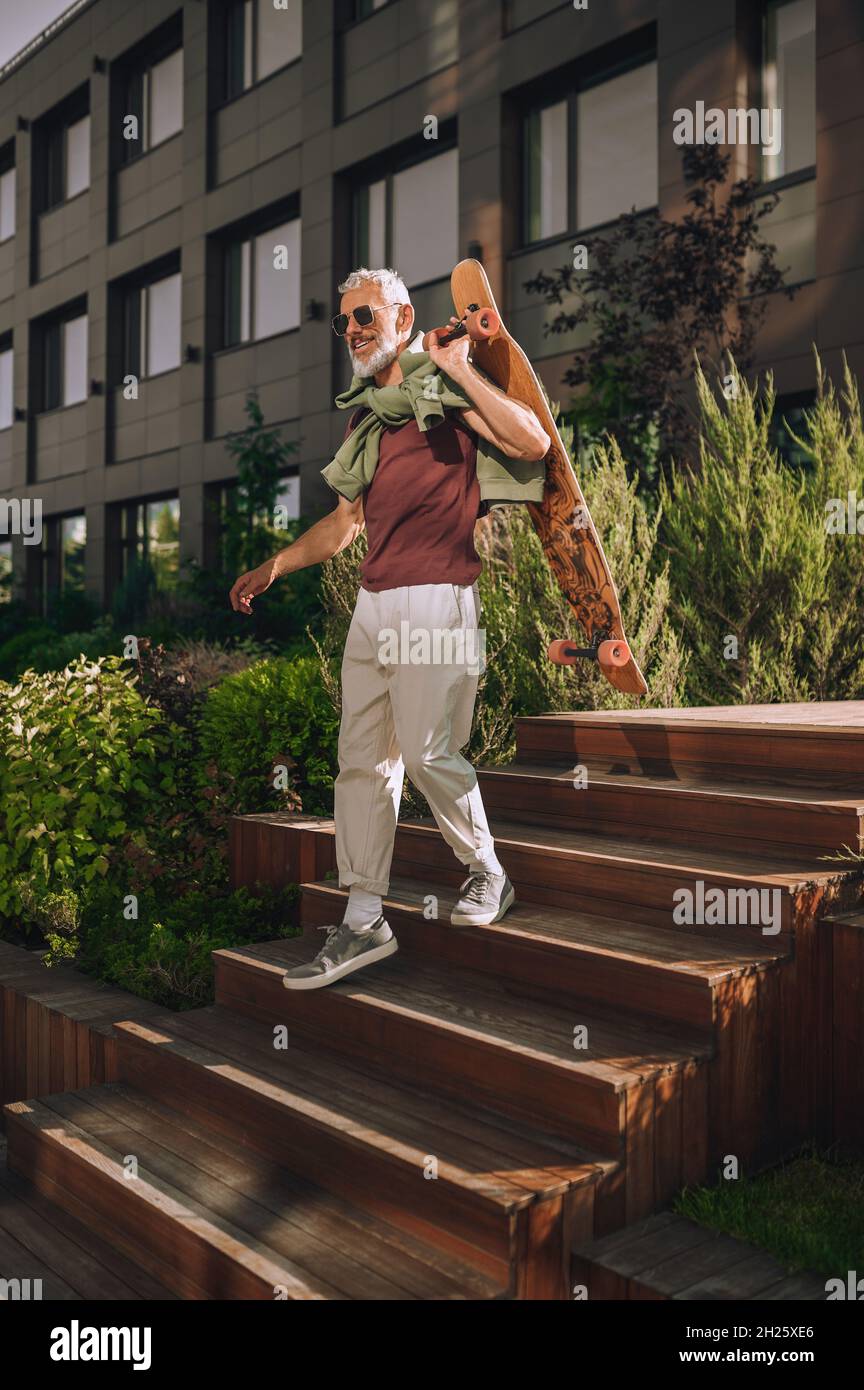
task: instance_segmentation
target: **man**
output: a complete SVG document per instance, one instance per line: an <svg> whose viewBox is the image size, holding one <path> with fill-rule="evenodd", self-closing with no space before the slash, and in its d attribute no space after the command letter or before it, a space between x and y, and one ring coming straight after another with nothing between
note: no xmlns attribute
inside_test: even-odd
<svg viewBox="0 0 864 1390"><path fill-rule="evenodd" d="M386 634L424 631L476 637L479 624L478 577L482 566L473 544L474 523L490 497L503 501L542 500L544 460L551 441L531 410L508 397L470 364L467 335L442 346L433 332L426 355L406 287L394 271L361 268L340 285L341 309L332 326L345 339L354 374L351 387L335 403L352 412L341 448L322 473L340 497L334 509L270 561L237 580L229 595L235 612L251 613L251 600L284 575L331 558L367 530L368 549L342 663L342 712L338 750L340 772L334 784L336 847L340 886L349 890L343 923L328 927L325 943L313 961L288 971L283 982L290 989L316 989L393 953L398 944L383 916L382 896L387 893L404 772L425 796L444 838L468 872L450 922L483 925L499 920L514 902L514 888L497 858L474 770L459 752L469 738L479 672L464 659L419 663L387 657L381 645Z"/></svg>

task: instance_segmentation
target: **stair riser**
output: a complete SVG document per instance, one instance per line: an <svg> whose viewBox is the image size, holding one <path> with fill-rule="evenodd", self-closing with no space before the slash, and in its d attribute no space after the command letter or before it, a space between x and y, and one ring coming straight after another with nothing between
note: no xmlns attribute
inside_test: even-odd
<svg viewBox="0 0 864 1390"><path fill-rule="evenodd" d="M690 795L681 789L659 792L649 788L623 789L592 785L589 771L587 783L580 791L568 783L532 782L522 777L478 772L484 804L490 817L625 838L637 837L653 842L673 842L755 853L774 854L790 859L807 859L839 850L845 845L857 850L862 845L862 818L847 810L830 811L822 807L782 808L730 802L720 797Z"/></svg>
<svg viewBox="0 0 864 1390"><path fill-rule="evenodd" d="M287 1116L283 1108L231 1078L202 1067L188 1059L119 1032L118 1066L124 1082L205 1124L224 1137L248 1147L411 1234L469 1262L480 1271L506 1286L514 1275L520 1214L508 1214L441 1179L428 1181L413 1165L364 1144L362 1138L319 1124L295 1112Z"/></svg>
<svg viewBox="0 0 864 1390"><path fill-rule="evenodd" d="M678 1025L692 1036L695 1031L710 1040L713 1028L712 992L706 983L619 958L602 958L576 947L550 942L542 946L529 941L515 943L510 935L489 927L453 927L448 921L428 921L409 911L387 908L387 921L398 938L400 951L408 950L428 960L446 962L456 968L467 968L513 981L515 995L529 990L567 1005L577 1001L595 1003L624 1013L653 1018L665 1025ZM334 912L344 912L344 895L340 898L308 890L303 893L300 906L301 924L310 932L335 920Z"/></svg>
<svg viewBox="0 0 864 1390"><path fill-rule="evenodd" d="M742 875L741 879L729 880L651 864L619 862L613 865L547 852L542 845L523 845L497 841L496 848L518 895L527 902L541 903L698 934L699 928L673 921L677 893L684 889L696 895L698 879L704 881L706 894L715 886L727 892L761 887ZM420 894L434 894L443 885L453 889L463 881L465 872L437 832L406 826L397 827L392 875L415 879ZM764 937L773 944L792 929L795 905L793 895L783 890L780 902L779 933ZM761 926L741 924L747 930L761 935ZM722 926L706 923L708 931L722 930Z"/></svg>
<svg viewBox="0 0 864 1390"><path fill-rule="evenodd" d="M373 1001L324 988L307 991L285 991L277 974L246 969L224 959L216 967L216 1002L247 1016L282 1024L334 1051L366 1060L411 1083L464 1100L473 1097L500 1111L531 1122L606 1156L619 1156L621 1100L609 1084L591 1081L538 1060L518 1055L482 1039L456 1033L376 1005Z"/></svg>
<svg viewBox="0 0 864 1390"><path fill-rule="evenodd" d="M241 1299L274 1300L274 1287L171 1218L154 1210L150 1204L136 1196L133 1181L120 1185L87 1159L31 1130L28 1125L7 1114L10 1168L33 1183L36 1188L72 1215L80 1218L83 1212L89 1228L144 1267L174 1293L185 1299ZM288 1299L297 1297L289 1290Z"/></svg>
<svg viewBox="0 0 864 1390"><path fill-rule="evenodd" d="M827 732L783 731L781 726L731 729L727 727L689 729L670 720L663 728L630 725L627 721L592 726L562 719L516 719L517 759L528 763L562 761L635 774L666 775L674 772L750 780L790 780L860 788L864 782L864 736L841 736Z"/></svg>

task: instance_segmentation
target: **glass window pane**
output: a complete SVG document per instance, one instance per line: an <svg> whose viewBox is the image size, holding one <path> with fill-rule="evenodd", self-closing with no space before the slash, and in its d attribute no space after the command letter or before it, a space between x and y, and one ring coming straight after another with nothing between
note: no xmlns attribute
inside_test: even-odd
<svg viewBox="0 0 864 1390"><path fill-rule="evenodd" d="M11 168L0 176L0 241L4 241L15 234L16 186L16 168Z"/></svg>
<svg viewBox="0 0 864 1390"><path fill-rule="evenodd" d="M146 548L147 556L156 576L157 589L164 590L175 588L179 574L179 499L172 498L146 504Z"/></svg>
<svg viewBox="0 0 864 1390"><path fill-rule="evenodd" d="M243 88L247 89L252 85L253 79L252 63L253 51L253 0L245 0L243 15Z"/></svg>
<svg viewBox="0 0 864 1390"><path fill-rule="evenodd" d="M282 480L276 495L276 507L285 507L285 513L288 518L299 519L300 512L299 508L300 498L300 481L297 475Z"/></svg>
<svg viewBox="0 0 864 1390"><path fill-rule="evenodd" d="M257 79L261 80L279 68L293 61L302 54L302 0L287 0L287 8L276 9L272 0L259 0L257 39Z"/></svg>
<svg viewBox="0 0 864 1390"><path fill-rule="evenodd" d="M766 14L763 84L764 104L768 109L780 111L780 151L762 157L763 178L772 179L815 164L815 0L790 0L789 4L771 4Z"/></svg>
<svg viewBox="0 0 864 1390"><path fill-rule="evenodd" d="M149 110L150 114L150 147L154 146L181 130L183 121L183 49L178 49L162 61L154 65L150 74Z"/></svg>
<svg viewBox="0 0 864 1390"><path fill-rule="evenodd" d="M11 602L12 581L12 542L8 540L0 541L0 603Z"/></svg>
<svg viewBox="0 0 864 1390"><path fill-rule="evenodd" d="M60 589L83 591L84 581L86 541L86 518L82 515L63 518L61 522L60 551Z"/></svg>
<svg viewBox="0 0 864 1390"><path fill-rule="evenodd" d="M257 339L298 327L300 320L300 219L295 219L270 230L255 238L255 301L254 334Z"/></svg>
<svg viewBox="0 0 864 1390"><path fill-rule="evenodd" d="M5 429L11 427L13 420L13 353L12 349L0 351L0 429Z"/></svg>
<svg viewBox="0 0 864 1390"><path fill-rule="evenodd" d="M153 283L147 287L147 375L152 376L158 373L179 368L181 359L181 275L177 273Z"/></svg>
<svg viewBox="0 0 864 1390"><path fill-rule="evenodd" d="M579 231L612 220L633 207L639 209L656 205L658 195L657 63L651 62L578 94L578 117L577 222Z"/></svg>
<svg viewBox="0 0 864 1390"><path fill-rule="evenodd" d="M83 315L63 323L63 404L68 405L85 400L87 396L87 316Z"/></svg>
<svg viewBox="0 0 864 1390"><path fill-rule="evenodd" d="M410 167L394 177L392 218L393 234L392 264L409 287L447 276L458 260L458 151L454 149Z"/></svg>
<svg viewBox="0 0 864 1390"><path fill-rule="evenodd" d="M88 187L90 183L90 115L69 126L66 133L66 199L71 198Z"/></svg>
<svg viewBox="0 0 864 1390"><path fill-rule="evenodd" d="M527 240L532 241L565 233L568 229L568 104L565 100L531 114L526 123L526 140Z"/></svg>
<svg viewBox="0 0 864 1390"><path fill-rule="evenodd" d="M372 269L385 268L386 261L386 180L379 180L368 187L368 250L369 260L365 263Z"/></svg>

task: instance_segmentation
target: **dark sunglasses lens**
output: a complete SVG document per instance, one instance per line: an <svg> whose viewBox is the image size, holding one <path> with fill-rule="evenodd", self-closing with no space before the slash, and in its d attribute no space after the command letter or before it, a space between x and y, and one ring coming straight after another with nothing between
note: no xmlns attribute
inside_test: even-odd
<svg viewBox="0 0 864 1390"><path fill-rule="evenodd" d="M333 318L332 325L335 333L340 336L344 336L347 330L349 319L347 314L339 314Z"/></svg>
<svg viewBox="0 0 864 1390"><path fill-rule="evenodd" d="M367 305L360 305L354 311L355 320L359 326L368 326L373 322L374 316L373 310Z"/></svg>

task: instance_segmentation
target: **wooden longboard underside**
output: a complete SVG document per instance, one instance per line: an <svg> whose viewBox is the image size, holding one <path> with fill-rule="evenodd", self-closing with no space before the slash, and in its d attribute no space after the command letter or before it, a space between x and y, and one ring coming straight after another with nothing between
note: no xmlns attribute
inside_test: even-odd
<svg viewBox="0 0 864 1390"><path fill-rule="evenodd" d="M546 460L546 486L542 504L528 503L528 509L557 582L587 635L589 646L600 636L626 641L617 593L601 543L571 463L534 370L522 349L502 324L500 332L488 340L472 340L472 361L509 395L532 408L552 441ZM456 315L462 318L472 304L498 311L484 270L478 260L462 260L451 273L451 287ZM600 667L610 683L623 692L639 695L647 693L647 685L633 655L624 667Z"/></svg>

